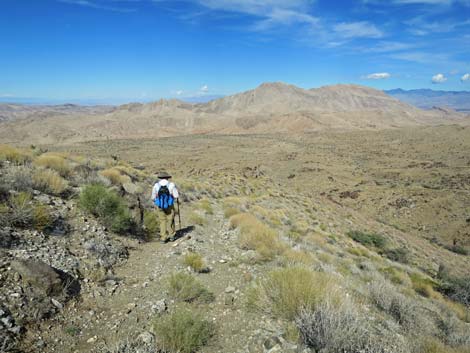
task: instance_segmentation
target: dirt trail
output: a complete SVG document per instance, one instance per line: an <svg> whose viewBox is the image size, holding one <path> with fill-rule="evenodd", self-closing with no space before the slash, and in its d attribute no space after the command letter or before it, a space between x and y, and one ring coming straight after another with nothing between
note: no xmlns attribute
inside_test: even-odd
<svg viewBox="0 0 470 353"><path fill-rule="evenodd" d="M44 323L41 329L44 342L43 352L104 352L106 347L113 348L122 340L134 339L144 331L152 331L152 324L157 318L155 312L157 302L164 299L170 311L177 304L166 294L166 277L176 271L189 271L183 263L183 255L189 251L194 251L201 254L210 268L210 273L194 274L207 288L215 294L215 302L208 304L201 304L197 307L205 313L207 318L215 322L217 329L216 336L210 345L202 349L201 352L246 352L255 350L249 348L263 331L265 337L278 330L269 318L248 312L244 304L244 288L262 267L254 268L238 261L245 255L237 246L237 235L229 227L220 210L216 208L213 215L206 215L207 225L200 227L196 227L174 243L162 244L157 241L138 244L131 252L127 262L115 269L115 277L105 281L101 287L96 287L89 293L84 293L80 302L70 303L53 321ZM182 218L187 220L187 215L183 212Z"/></svg>

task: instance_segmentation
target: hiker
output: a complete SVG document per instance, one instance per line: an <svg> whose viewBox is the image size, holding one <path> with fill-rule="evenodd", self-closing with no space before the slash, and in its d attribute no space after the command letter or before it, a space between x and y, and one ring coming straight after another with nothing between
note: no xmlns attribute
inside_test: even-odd
<svg viewBox="0 0 470 353"><path fill-rule="evenodd" d="M158 215L160 223L160 243L166 243L175 239L176 232L175 225L175 210L174 203L177 202L179 195L176 185L172 182L170 182L171 176L166 172L162 172L157 176L160 180L153 185L152 194L152 200L157 208Z"/></svg>

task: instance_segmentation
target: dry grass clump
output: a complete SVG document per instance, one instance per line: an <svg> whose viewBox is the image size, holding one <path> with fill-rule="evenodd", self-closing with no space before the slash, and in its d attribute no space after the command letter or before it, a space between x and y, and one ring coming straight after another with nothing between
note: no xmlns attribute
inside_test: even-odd
<svg viewBox="0 0 470 353"><path fill-rule="evenodd" d="M189 221L193 224L201 226L205 225L207 222L205 218L203 216L196 212L191 212L189 215Z"/></svg>
<svg viewBox="0 0 470 353"><path fill-rule="evenodd" d="M257 218L250 214L244 213L235 215L230 218L230 224L232 228L240 228L239 243L241 248L248 250L256 250L259 256L259 261L270 261L277 255L281 254L285 248L285 244L282 244L277 233L273 230L258 220Z"/></svg>
<svg viewBox="0 0 470 353"><path fill-rule="evenodd" d="M328 295L332 295L333 281L332 277L326 273L316 272L300 266L283 268L271 271L264 279L259 281L256 286L252 288L249 294L248 304L260 310L268 312L276 316L291 320L300 314L301 310L312 310Z"/></svg>
<svg viewBox="0 0 470 353"><path fill-rule="evenodd" d="M419 353L470 353L470 347L457 347L455 348L447 346L438 340L432 337L428 337L423 339L418 350Z"/></svg>
<svg viewBox="0 0 470 353"><path fill-rule="evenodd" d="M409 277L411 280L413 289L419 294L427 298L437 298L439 297L438 293L434 290L434 287L438 284L432 280L432 279L424 277L417 273L411 273L410 272Z"/></svg>
<svg viewBox="0 0 470 353"><path fill-rule="evenodd" d="M206 303L214 301L214 294L208 290L195 278L189 274L181 272L179 272L171 275L168 279L168 287L170 295L176 299L181 301L188 302L202 302Z"/></svg>
<svg viewBox="0 0 470 353"><path fill-rule="evenodd" d="M6 188L15 190L21 192L30 191L32 187L33 183L32 178L32 173L33 169L29 166L13 166L15 167L8 168L6 172L5 178L2 178Z"/></svg>
<svg viewBox="0 0 470 353"><path fill-rule="evenodd" d="M411 285L411 283L410 279L406 273L395 267L384 267L386 268L381 268L379 271L388 279L394 284L398 284Z"/></svg>
<svg viewBox="0 0 470 353"><path fill-rule="evenodd" d="M198 208L202 209L207 214L212 215L214 212L211 204L209 200L207 199L203 199L198 202Z"/></svg>
<svg viewBox="0 0 470 353"><path fill-rule="evenodd" d="M151 240L155 238L159 232L160 227L159 222L159 218L155 211L145 210L144 213L143 228L145 236L147 241Z"/></svg>
<svg viewBox="0 0 470 353"><path fill-rule="evenodd" d="M100 171L100 175L104 177L110 181L113 185L115 185L119 186L127 182L131 181L130 177L126 175L122 175L120 171L118 169L114 168L110 168Z"/></svg>
<svg viewBox="0 0 470 353"><path fill-rule="evenodd" d="M44 153L35 159L34 162L35 165L54 170L59 173L63 178L69 176L72 170L72 167L69 161L63 155L54 153Z"/></svg>
<svg viewBox="0 0 470 353"><path fill-rule="evenodd" d="M157 320L154 325L154 330L159 340L159 346L164 352L173 353L194 353L204 346L214 334L215 327L211 322L207 320L199 313L187 308L178 308L173 312Z"/></svg>
<svg viewBox="0 0 470 353"><path fill-rule="evenodd" d="M224 216L225 218L229 218L235 215L240 213L240 210L236 208L232 207L224 207Z"/></svg>
<svg viewBox="0 0 470 353"><path fill-rule="evenodd" d="M192 252L191 252L184 256L184 258L183 263L187 266L191 267L192 270L196 272L205 272L207 269L207 267L204 261L204 260L200 254Z"/></svg>
<svg viewBox="0 0 470 353"><path fill-rule="evenodd" d="M12 147L8 145L0 144L0 162L3 161L8 161L16 165L24 164L30 161L31 161L31 154L16 148Z"/></svg>
<svg viewBox="0 0 470 353"><path fill-rule="evenodd" d="M286 249L283 253L281 263L286 266L305 265L312 265L315 261L312 255L306 251L302 250Z"/></svg>
<svg viewBox="0 0 470 353"><path fill-rule="evenodd" d="M61 177L57 171L50 169L39 169L34 172L33 177L33 181L35 188L46 193L54 195L60 195L64 193L68 188L68 184L66 180Z"/></svg>

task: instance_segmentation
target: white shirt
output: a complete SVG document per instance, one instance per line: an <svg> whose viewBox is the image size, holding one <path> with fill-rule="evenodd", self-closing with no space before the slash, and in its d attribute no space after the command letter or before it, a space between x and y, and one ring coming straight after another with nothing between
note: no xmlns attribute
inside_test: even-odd
<svg viewBox="0 0 470 353"><path fill-rule="evenodd" d="M161 186L167 186L170 193L173 198L176 199L179 197L179 194L175 184L165 179L161 179L153 186L152 193L152 202L156 199L158 192Z"/></svg>

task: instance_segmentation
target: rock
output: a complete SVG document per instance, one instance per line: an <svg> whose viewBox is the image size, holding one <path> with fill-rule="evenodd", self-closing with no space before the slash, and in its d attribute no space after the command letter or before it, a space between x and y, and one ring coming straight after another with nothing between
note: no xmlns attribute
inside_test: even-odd
<svg viewBox="0 0 470 353"><path fill-rule="evenodd" d="M145 331L138 335L137 340L143 343L148 344L153 344L155 341L155 337L151 332Z"/></svg>
<svg viewBox="0 0 470 353"><path fill-rule="evenodd" d="M97 336L94 336L92 337L87 340L87 343L93 343L97 341Z"/></svg>
<svg viewBox="0 0 470 353"><path fill-rule="evenodd" d="M225 290L225 293L231 293L235 292L236 288L232 286L228 286Z"/></svg>
<svg viewBox="0 0 470 353"><path fill-rule="evenodd" d="M226 294L224 298L224 304L228 306L232 306L233 305L235 301L235 297L231 294Z"/></svg>
<svg viewBox="0 0 470 353"><path fill-rule="evenodd" d="M11 262L11 266L13 270L20 274L23 281L35 287L44 291L46 295L60 295L63 289L62 282L58 273L54 268L40 261L22 260L16 260Z"/></svg>
<svg viewBox="0 0 470 353"><path fill-rule="evenodd" d="M151 309L153 313L153 314L160 315L167 311L167 304L165 300L163 299L162 299L152 304Z"/></svg>
<svg viewBox="0 0 470 353"><path fill-rule="evenodd" d="M52 297L51 301L53 305L59 309L62 309L63 307L63 305L57 300L53 298Z"/></svg>

